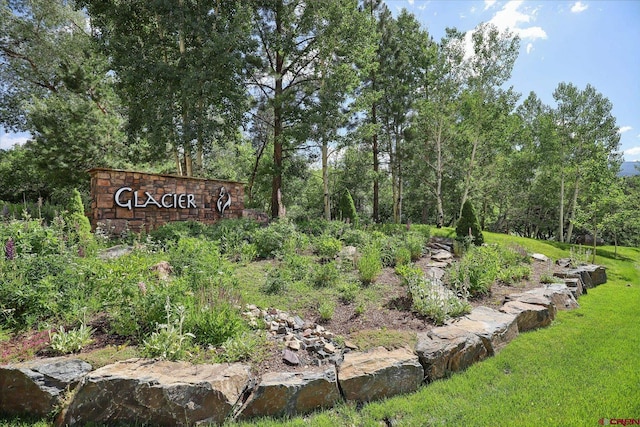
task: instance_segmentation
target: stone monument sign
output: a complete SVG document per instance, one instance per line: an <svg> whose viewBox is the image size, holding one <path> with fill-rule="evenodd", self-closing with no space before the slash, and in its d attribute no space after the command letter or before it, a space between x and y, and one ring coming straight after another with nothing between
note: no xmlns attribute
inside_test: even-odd
<svg viewBox="0 0 640 427"><path fill-rule="evenodd" d="M157 174L100 168L90 169L91 181L91 223L94 230L99 226L105 227L109 233L116 234L127 228L133 232L148 231L171 221L186 221L191 220L212 224L223 218L239 218L243 217L244 201L244 185L238 182L214 180L162 174Z"/></svg>

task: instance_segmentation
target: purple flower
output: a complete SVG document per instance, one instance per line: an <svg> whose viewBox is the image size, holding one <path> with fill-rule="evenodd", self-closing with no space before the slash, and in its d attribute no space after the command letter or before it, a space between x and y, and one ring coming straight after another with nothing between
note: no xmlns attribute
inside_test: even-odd
<svg viewBox="0 0 640 427"><path fill-rule="evenodd" d="M6 242L5 247L5 256L7 260L14 260L15 256L15 244L12 238L10 237L8 241Z"/></svg>

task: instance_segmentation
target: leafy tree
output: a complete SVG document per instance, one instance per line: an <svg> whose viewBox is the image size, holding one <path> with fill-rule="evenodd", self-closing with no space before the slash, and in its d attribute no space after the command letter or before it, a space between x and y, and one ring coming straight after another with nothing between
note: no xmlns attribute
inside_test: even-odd
<svg viewBox="0 0 640 427"><path fill-rule="evenodd" d="M489 143L497 132L497 126L504 117L513 109L516 96L511 89L505 90L500 87L510 78L519 48L519 38L507 31L502 33L493 24L482 24L472 32L473 54L466 60L468 86L462 95L462 104L461 109L464 132L469 145L464 146L460 153L466 161L466 175L463 185L463 190L460 208L460 215L471 190L474 174L478 163L490 162L492 148Z"/></svg>
<svg viewBox="0 0 640 427"><path fill-rule="evenodd" d="M106 58L98 52L87 29L87 18L85 14L72 8L72 3L60 0L19 0L0 3L0 123L8 129L15 131L29 131L34 138L25 148L42 174L51 194L51 187L70 188L77 186L88 187L87 169L97 166L114 166L122 157L121 118L118 111L118 103L111 88L113 77L109 74Z"/></svg>
<svg viewBox="0 0 640 427"><path fill-rule="evenodd" d="M139 143L140 139L148 141L151 154L163 159L171 152L177 173L190 176L203 171L205 155L211 154L216 141L235 135L247 107L243 76L247 64L245 58L250 45L249 9L245 2L230 0L222 2L188 1L167 2L163 1L81 0L80 4L86 7L92 18L92 24L99 29L95 35L111 59L111 65L118 77L118 90L124 101L128 122L127 132L131 143Z"/></svg>
<svg viewBox="0 0 640 427"><path fill-rule="evenodd" d="M564 196L566 179L572 179L572 196L569 202L568 220L569 224L566 233L566 242L571 240L573 227L580 193L583 186L588 186L597 176L592 174L587 176L590 167L596 167L598 171L619 170L620 158L618 151L620 137L615 117L611 114L613 106L609 100L588 84L583 91L572 84L560 83L552 95L558 104L555 110L555 118L561 143L560 165L561 175L560 198L560 212L558 237L562 242L565 238L563 227L565 221L564 212Z"/></svg>
<svg viewBox="0 0 640 427"><path fill-rule="evenodd" d="M352 54L357 51L361 41L367 38L366 25L359 25L360 20L367 19L358 10L356 1L339 1L305 2L298 0L265 0L255 2L253 24L254 36L259 42L254 62L256 67L251 75L255 98L259 100L259 105L265 104L272 113L269 125L272 129L273 156L271 194L271 214L275 217L279 216L286 156L297 150L310 139L310 127L315 122L307 120L309 111L326 112L340 104L352 86L349 82L345 86L332 83L348 80L353 61ZM331 137L331 133L316 134L317 139L324 140ZM328 92L324 91L325 84L333 88ZM318 124L329 129L326 122Z"/></svg>

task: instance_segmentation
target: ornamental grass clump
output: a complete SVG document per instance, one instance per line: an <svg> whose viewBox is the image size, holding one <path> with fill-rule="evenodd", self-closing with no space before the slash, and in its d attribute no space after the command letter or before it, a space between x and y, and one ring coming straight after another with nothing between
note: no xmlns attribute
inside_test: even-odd
<svg viewBox="0 0 640 427"><path fill-rule="evenodd" d="M361 256L356 263L360 278L363 284L369 284L381 273L382 269L381 252L379 246L371 243L364 248Z"/></svg>

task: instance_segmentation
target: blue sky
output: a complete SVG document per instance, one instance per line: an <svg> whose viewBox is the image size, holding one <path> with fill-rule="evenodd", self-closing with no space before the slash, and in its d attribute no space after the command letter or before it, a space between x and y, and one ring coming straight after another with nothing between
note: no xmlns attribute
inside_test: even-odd
<svg viewBox="0 0 640 427"><path fill-rule="evenodd" d="M395 14L403 8L413 13L436 40L442 38L446 27L455 27L462 31L473 30L480 22L492 22L502 29L509 29L521 37L521 51L514 68L510 84L525 97L533 90L547 105L556 106L552 95L559 82L570 82L582 89L589 83L611 101L621 136L621 147L626 161L640 161L640 0L610 1L534 1L450 0L386 0L388 6ZM14 144L23 142L28 134L8 135L0 130L0 148L8 148Z"/></svg>
<svg viewBox="0 0 640 427"><path fill-rule="evenodd" d="M404 8L414 14L434 38L439 41L447 27L454 27L462 31L470 31L483 22L492 22L502 30L509 29L521 37L521 50L513 71L510 83L522 96L521 101L533 90L545 104L556 107L552 94L560 82L572 83L582 90L588 83L612 102L614 115L620 128L621 142L620 146L626 161L640 161L640 0L612 1L501 1L391 0L385 1L394 14Z"/></svg>

